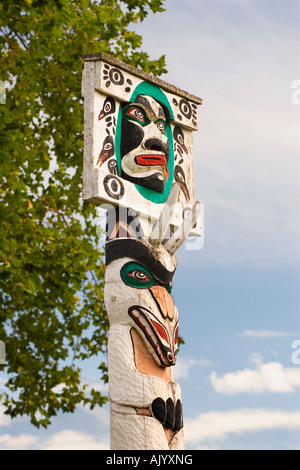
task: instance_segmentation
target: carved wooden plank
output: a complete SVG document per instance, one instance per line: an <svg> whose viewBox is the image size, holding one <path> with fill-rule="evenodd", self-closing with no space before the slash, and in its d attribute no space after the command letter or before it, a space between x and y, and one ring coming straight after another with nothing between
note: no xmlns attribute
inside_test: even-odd
<svg viewBox="0 0 300 470"><path fill-rule="evenodd" d="M181 225L186 210L191 209L194 203L193 144L193 131L197 130L198 122L198 105L202 103L201 99L105 54L84 55L85 64L83 78L83 93L85 100L85 150L83 182L84 187L83 199L96 205L108 203L114 206L130 207L143 217L151 217L153 221L157 220L168 197L173 183L178 182L180 189L177 203L170 224L177 228ZM144 115L142 124L133 114L134 103ZM135 153L131 147L133 140L128 141L128 134L134 135L136 143L143 134ZM199 236L202 232L201 218L190 234ZM134 133L127 130L135 125ZM144 151L139 153L139 145ZM141 96L147 97L141 102ZM159 116L159 109L164 111Z"/></svg>

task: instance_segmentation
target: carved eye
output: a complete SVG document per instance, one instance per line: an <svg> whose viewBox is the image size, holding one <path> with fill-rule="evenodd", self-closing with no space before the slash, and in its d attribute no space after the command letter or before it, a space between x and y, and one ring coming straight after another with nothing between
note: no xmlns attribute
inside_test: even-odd
<svg viewBox="0 0 300 470"><path fill-rule="evenodd" d="M145 121L145 117L141 110L137 108L133 107L135 108L129 108L125 113L126 116L131 117L137 120L138 121L143 122Z"/></svg>
<svg viewBox="0 0 300 470"><path fill-rule="evenodd" d="M157 121L156 124L157 128L161 131L159 132L165 133L166 131L165 125L163 121Z"/></svg>
<svg viewBox="0 0 300 470"><path fill-rule="evenodd" d="M105 113L109 113L112 107L111 103L109 102L108 101L104 108Z"/></svg>
<svg viewBox="0 0 300 470"><path fill-rule="evenodd" d="M134 270L129 272L128 271L127 275L130 276L135 279L142 282L146 282L152 279L150 277L146 272L138 270Z"/></svg>
<svg viewBox="0 0 300 470"><path fill-rule="evenodd" d="M110 143L106 143L103 148L105 149L103 150L110 150L112 148L112 144Z"/></svg>
<svg viewBox="0 0 300 470"><path fill-rule="evenodd" d="M143 266L137 263L131 262L124 265L121 270L121 276L125 284L131 287L140 288L148 288L153 285L155 281L151 273Z"/></svg>
<svg viewBox="0 0 300 470"><path fill-rule="evenodd" d="M177 174L178 178L181 182L184 182L184 178L182 174L178 172Z"/></svg>

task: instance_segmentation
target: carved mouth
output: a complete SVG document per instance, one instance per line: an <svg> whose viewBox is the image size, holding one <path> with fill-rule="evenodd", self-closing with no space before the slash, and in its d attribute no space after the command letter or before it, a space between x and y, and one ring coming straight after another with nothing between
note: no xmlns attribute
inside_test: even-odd
<svg viewBox="0 0 300 470"><path fill-rule="evenodd" d="M133 306L129 308L128 312L130 316L143 332L146 338L153 348L162 365L165 366L171 366L176 364L176 355L178 331L178 325L176 325L175 332L174 354L172 351L168 333L166 329L156 318L150 311L139 306Z"/></svg>
<svg viewBox="0 0 300 470"><path fill-rule="evenodd" d="M163 166L165 171L166 179L168 178L169 174L168 165L165 154L158 152L160 153L147 154L143 155L139 155L135 157L135 161L138 165L143 166Z"/></svg>

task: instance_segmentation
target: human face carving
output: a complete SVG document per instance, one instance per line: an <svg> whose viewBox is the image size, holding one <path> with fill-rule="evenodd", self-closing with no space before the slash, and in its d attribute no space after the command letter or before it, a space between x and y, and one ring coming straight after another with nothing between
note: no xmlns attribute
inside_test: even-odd
<svg viewBox="0 0 300 470"><path fill-rule="evenodd" d="M166 182L169 176L168 163L170 148L166 131L167 118L163 108L160 103L150 96L146 95L138 95L134 103L127 104L123 110L121 148L121 176L125 179L160 193L162 193Z"/></svg>

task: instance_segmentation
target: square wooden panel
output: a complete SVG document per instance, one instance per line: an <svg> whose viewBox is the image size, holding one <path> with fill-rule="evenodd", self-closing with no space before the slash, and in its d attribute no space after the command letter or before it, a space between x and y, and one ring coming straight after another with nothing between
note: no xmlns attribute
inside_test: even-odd
<svg viewBox="0 0 300 470"><path fill-rule="evenodd" d="M177 206L170 223L175 227L180 226L183 219L194 203L193 142L193 132L197 130L198 120L198 105L202 103L201 99L137 69L106 54L84 55L85 64L83 74L84 120L85 118L84 144L83 199L96 205L106 204L131 208L144 218L158 219L171 188L173 182L178 181L181 189ZM123 138L122 131L123 107L130 103L134 103L136 99L140 95L153 97L153 101L161 105L167 116L165 133L168 139L169 149L165 181L162 191L158 192L128 180L122 168L121 143ZM190 235L201 235L202 231L200 220Z"/></svg>

